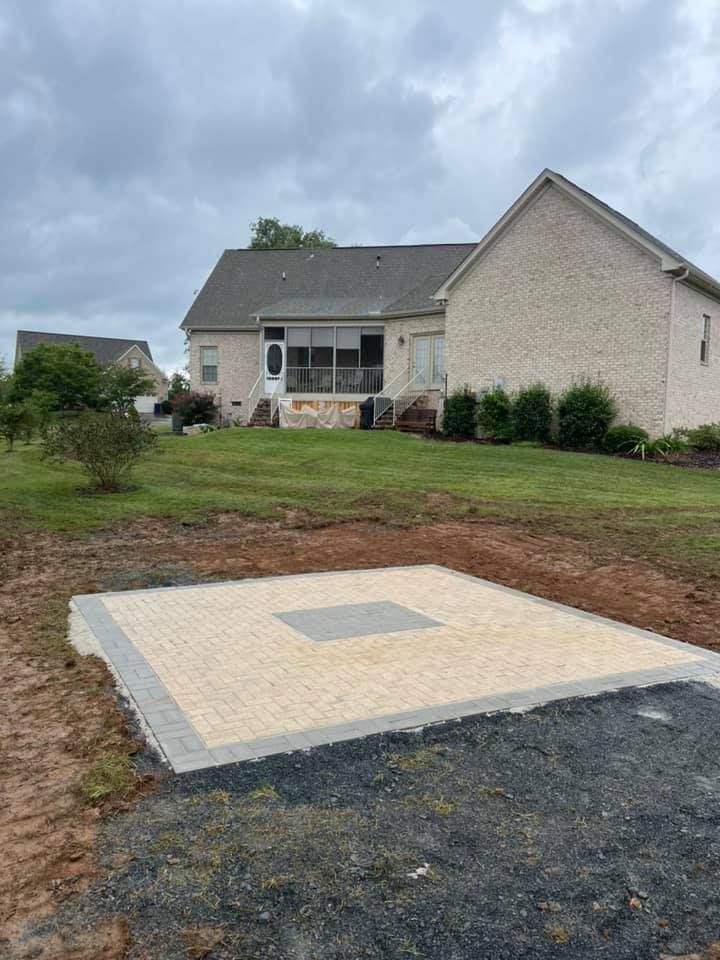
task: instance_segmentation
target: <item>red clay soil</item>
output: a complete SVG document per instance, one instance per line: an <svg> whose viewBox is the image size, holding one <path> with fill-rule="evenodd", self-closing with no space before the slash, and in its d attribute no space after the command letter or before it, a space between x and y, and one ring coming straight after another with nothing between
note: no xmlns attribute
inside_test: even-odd
<svg viewBox="0 0 720 960"><path fill-rule="evenodd" d="M21 945L16 938L25 925L51 913L60 898L83 889L97 874L94 849L100 811L83 802L77 787L95 759L106 750L132 751L134 747L124 719L108 690L108 674L100 662L75 656L63 642L67 600L76 593L154 585L179 579L213 579L410 564L437 563L719 651L720 598L711 582L696 581L650 564L584 544L559 535L536 534L520 526L481 521L437 523L405 529L358 523L312 528L252 522L235 515L221 515L191 526L153 520L78 538L39 534L19 536L0 546L0 668L4 695L0 700L0 747L4 761L0 773L0 841L4 869L0 878L0 955L10 957L72 958L114 960L123 956L128 933L122 921L86 935L83 943L66 944L58 937Z"/></svg>

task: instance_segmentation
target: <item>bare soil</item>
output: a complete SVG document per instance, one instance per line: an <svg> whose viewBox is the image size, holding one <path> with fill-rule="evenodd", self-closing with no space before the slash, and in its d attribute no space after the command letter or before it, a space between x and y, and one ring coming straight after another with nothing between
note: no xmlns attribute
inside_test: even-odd
<svg viewBox="0 0 720 960"><path fill-rule="evenodd" d="M5 956L115 958L125 950L120 919L110 927L104 918L93 947L93 932L85 931L82 943L64 943L54 934L41 947L16 940L26 923L51 914L67 894L84 891L98 873L94 847L101 818L117 810L117 799L98 808L86 804L78 787L98 757L109 751L135 752L135 734L118 706L105 667L95 660L75 656L64 641L68 601L72 594L225 578L433 562L720 651L717 624L720 618L720 601L713 580L689 577L667 565L626 556L614 541L587 543L532 526L481 521L437 523L409 528L357 523L315 527L303 516L288 516L280 523L258 523L227 513L190 526L153 519L90 535L21 534L0 542L0 668L4 695L0 702L0 746L4 760L0 775L0 847L6 868L0 877L0 952Z"/></svg>

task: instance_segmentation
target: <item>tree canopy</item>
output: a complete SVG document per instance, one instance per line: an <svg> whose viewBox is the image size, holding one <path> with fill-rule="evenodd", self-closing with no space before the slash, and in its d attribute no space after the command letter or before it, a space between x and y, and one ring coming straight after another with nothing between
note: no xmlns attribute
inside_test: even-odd
<svg viewBox="0 0 720 960"><path fill-rule="evenodd" d="M252 230L250 249L328 248L337 247L336 242L321 230L314 230L306 231L299 225L283 224L275 217L260 217L250 225Z"/></svg>
<svg viewBox="0 0 720 960"><path fill-rule="evenodd" d="M78 345L54 345L42 343L23 355L16 365L13 378L13 391L18 399L25 400L36 390L55 397L55 410L70 410L96 406L99 399L102 377L102 369L91 352L82 350Z"/></svg>

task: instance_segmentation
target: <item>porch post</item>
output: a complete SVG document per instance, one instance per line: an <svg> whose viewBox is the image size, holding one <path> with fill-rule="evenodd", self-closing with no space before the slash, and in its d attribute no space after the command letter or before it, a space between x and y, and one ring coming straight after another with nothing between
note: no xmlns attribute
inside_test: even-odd
<svg viewBox="0 0 720 960"><path fill-rule="evenodd" d="M337 326L333 326L333 390L333 394L337 392L336 368L337 368L336 360L337 340Z"/></svg>

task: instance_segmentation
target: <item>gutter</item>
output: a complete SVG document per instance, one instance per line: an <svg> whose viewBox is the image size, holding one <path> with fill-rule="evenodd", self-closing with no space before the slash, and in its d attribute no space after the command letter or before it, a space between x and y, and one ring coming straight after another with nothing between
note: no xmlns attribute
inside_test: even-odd
<svg viewBox="0 0 720 960"><path fill-rule="evenodd" d="M668 406L669 390L670 368L670 361L672 353L672 342L675 311L676 291L676 283L686 281L691 271L687 266L681 265L682 273L678 274L672 276L671 299L668 327L668 332L665 371L665 391L663 413L663 434L667 433L668 429Z"/></svg>

